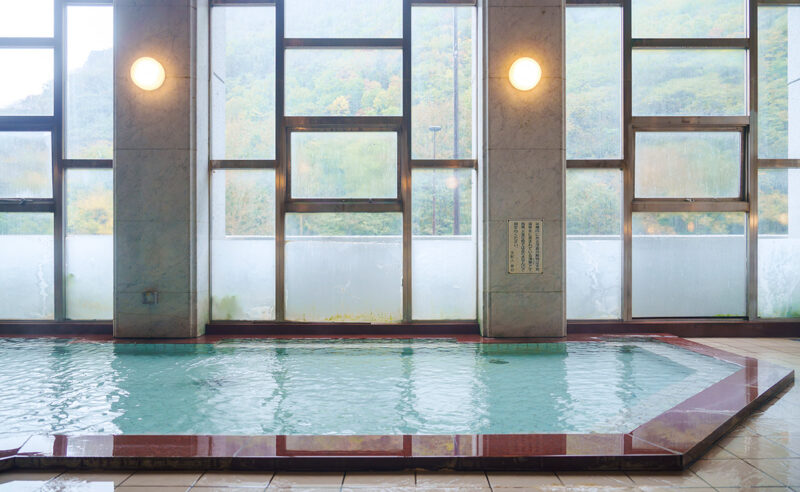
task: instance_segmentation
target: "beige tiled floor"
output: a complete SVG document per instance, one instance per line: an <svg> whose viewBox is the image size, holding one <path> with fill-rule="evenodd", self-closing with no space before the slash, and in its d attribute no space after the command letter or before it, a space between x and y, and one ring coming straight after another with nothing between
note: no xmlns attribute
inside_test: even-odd
<svg viewBox="0 0 800 492"><path fill-rule="evenodd" d="M717 443L714 448L688 470L674 473L558 473L548 472L526 473L437 473L414 471L395 473L178 473L87 473L15 472L0 474L0 492L55 491L103 492L116 490L120 492L215 492L298 490L343 491L437 491L636 491L655 492L676 490L680 492L726 490L771 491L793 490L800 492L800 388L792 387ZM800 342L783 339L714 339L696 339L696 341L726 350L760 358L800 371Z"/></svg>

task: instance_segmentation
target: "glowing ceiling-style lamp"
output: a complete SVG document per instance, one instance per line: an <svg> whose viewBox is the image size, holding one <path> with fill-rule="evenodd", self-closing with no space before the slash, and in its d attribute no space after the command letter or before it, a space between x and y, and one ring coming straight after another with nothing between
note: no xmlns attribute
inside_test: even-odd
<svg viewBox="0 0 800 492"><path fill-rule="evenodd" d="M131 67L131 78L136 86L144 90L151 91L155 90L161 87L165 80L165 68L156 60L149 57L141 57L134 62Z"/></svg>
<svg viewBox="0 0 800 492"><path fill-rule="evenodd" d="M511 66L509 73L509 79L512 86L521 91L528 91L534 88L539 82L542 76L542 71L540 66L534 59L527 57L520 57Z"/></svg>

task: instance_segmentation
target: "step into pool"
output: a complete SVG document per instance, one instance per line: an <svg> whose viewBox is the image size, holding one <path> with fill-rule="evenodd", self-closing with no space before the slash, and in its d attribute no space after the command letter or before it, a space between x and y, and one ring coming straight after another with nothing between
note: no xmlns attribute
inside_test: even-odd
<svg viewBox="0 0 800 492"><path fill-rule="evenodd" d="M592 342L537 343L468 343L445 339L298 340L225 340L210 344L117 343L48 339L0 338L0 435L104 434L209 435L407 435L591 433L626 433L742 369L740 365L644 337Z"/></svg>

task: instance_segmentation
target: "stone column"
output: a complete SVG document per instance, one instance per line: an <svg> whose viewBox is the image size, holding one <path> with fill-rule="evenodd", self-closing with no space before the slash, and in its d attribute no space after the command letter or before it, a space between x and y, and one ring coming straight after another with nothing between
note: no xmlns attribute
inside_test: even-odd
<svg viewBox="0 0 800 492"><path fill-rule="evenodd" d="M119 337L193 337L203 334L209 311L207 126L208 76L208 0L115 0L115 173L114 196L115 224L115 282L114 336ZM151 92L139 89L130 80L130 68L134 60L143 56L154 57L166 68L166 80L161 88ZM143 298L143 292L158 292L157 304L146 304Z"/></svg>
<svg viewBox="0 0 800 492"><path fill-rule="evenodd" d="M788 158L800 158L800 7L794 6L788 6L788 74L787 78L788 90ZM800 170L791 168L788 172L789 177L788 190L789 201L788 205L789 225L789 235L800 238Z"/></svg>
<svg viewBox="0 0 800 492"><path fill-rule="evenodd" d="M559 337L565 335L565 211L564 6L562 0L487 0L484 10L486 21L486 55L488 59L486 79L486 146L482 167L484 177L483 296L482 333L492 337ZM542 256L543 274L508 274L508 220L543 219ZM524 56L531 57L541 65L543 76L538 86L526 93L511 87L508 77L509 68L516 59Z"/></svg>

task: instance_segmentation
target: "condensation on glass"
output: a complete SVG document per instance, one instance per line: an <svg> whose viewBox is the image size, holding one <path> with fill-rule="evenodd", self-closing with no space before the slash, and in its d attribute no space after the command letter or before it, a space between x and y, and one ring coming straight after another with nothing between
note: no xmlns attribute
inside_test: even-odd
<svg viewBox="0 0 800 492"><path fill-rule="evenodd" d="M635 144L635 196L642 198L735 198L741 195L740 182L742 166L742 134L738 132L637 132Z"/></svg>
<svg viewBox="0 0 800 492"><path fill-rule="evenodd" d="M759 101L758 124L758 157L770 159L800 159L800 6L771 6L758 8L758 97Z"/></svg>
<svg viewBox="0 0 800 492"><path fill-rule="evenodd" d="M0 198L52 198L53 194L52 177L52 141L50 132L0 132Z"/></svg>
<svg viewBox="0 0 800 492"><path fill-rule="evenodd" d="M765 318L800 318L800 168L760 170L758 198L759 222L758 250L759 254L758 273L758 316Z"/></svg>
<svg viewBox="0 0 800 492"><path fill-rule="evenodd" d="M275 170L244 170L216 170L211 173L211 312L213 320L275 320Z"/></svg>
<svg viewBox="0 0 800 492"><path fill-rule="evenodd" d="M658 317L744 317L746 313L747 256L744 213L637 213L633 213L632 262L632 315L637 318Z"/></svg>
<svg viewBox="0 0 800 492"><path fill-rule="evenodd" d="M53 0L0 0L0 37L52 37L54 33Z"/></svg>
<svg viewBox="0 0 800 492"><path fill-rule="evenodd" d="M566 9L566 139L567 159L622 159L622 68L621 7L587 7L570 7Z"/></svg>
<svg viewBox="0 0 800 492"><path fill-rule="evenodd" d="M571 169L567 171L566 187L567 219L566 257L567 287L567 318L572 319L617 319L621 317L622 273L622 173L617 170Z"/></svg>
<svg viewBox="0 0 800 492"><path fill-rule="evenodd" d="M67 29L66 48L66 99L64 135L66 157L70 159L113 159L113 6L75 6L69 5L66 10Z"/></svg>
<svg viewBox="0 0 800 492"><path fill-rule="evenodd" d="M275 159L275 8L267 6L233 7L219 7L212 8L211 35L211 159Z"/></svg>
<svg viewBox="0 0 800 492"><path fill-rule="evenodd" d="M286 215L285 276L286 319L293 321L341 322L396 322L402 320L402 215L398 213L291 213Z"/></svg>
<svg viewBox="0 0 800 492"><path fill-rule="evenodd" d="M290 38L402 38L403 0L285 0L285 37Z"/></svg>
<svg viewBox="0 0 800 492"><path fill-rule="evenodd" d="M398 49L313 49L293 48L285 51L285 94L286 98L285 115L290 116L402 116L402 51Z"/></svg>
<svg viewBox="0 0 800 492"><path fill-rule="evenodd" d="M291 137L291 196L295 198L394 198L398 196L398 169L397 142L398 136L396 132L292 132Z"/></svg>
<svg viewBox="0 0 800 492"><path fill-rule="evenodd" d="M686 0L632 0L632 38L747 38L747 19L746 10L747 2L743 0L720 0L708 1Z"/></svg>
<svg viewBox="0 0 800 492"><path fill-rule="evenodd" d="M476 318L476 293L477 277L476 246L476 218L473 214L473 204L475 200L474 171L469 169L443 169L439 170L415 170L412 174L412 292L413 319L421 320L470 319Z"/></svg>
<svg viewBox="0 0 800 492"><path fill-rule="evenodd" d="M632 110L634 116L738 116L747 114L746 101L746 69L747 51L742 49L635 49L632 54Z"/></svg>
<svg viewBox="0 0 800 492"><path fill-rule="evenodd" d="M113 173L112 169L68 169L66 175L66 238L65 261L66 315L68 319L112 319L113 315Z"/></svg>
<svg viewBox="0 0 800 492"><path fill-rule="evenodd" d="M21 319L46 320L54 318L54 234L53 213L8 213L0 212L0 280L0 319Z"/></svg>
<svg viewBox="0 0 800 492"><path fill-rule="evenodd" d="M0 116L53 116L54 102L54 92L53 88L54 72L54 56L53 49L27 48L0 48L0 67L2 67L2 76L0 76Z"/></svg>
<svg viewBox="0 0 800 492"><path fill-rule="evenodd" d="M474 29L474 7L419 7L412 9L412 109L411 121L412 141L412 157L416 159L472 159L475 154L476 113L473 101L476 96L473 80L476 80Z"/></svg>

